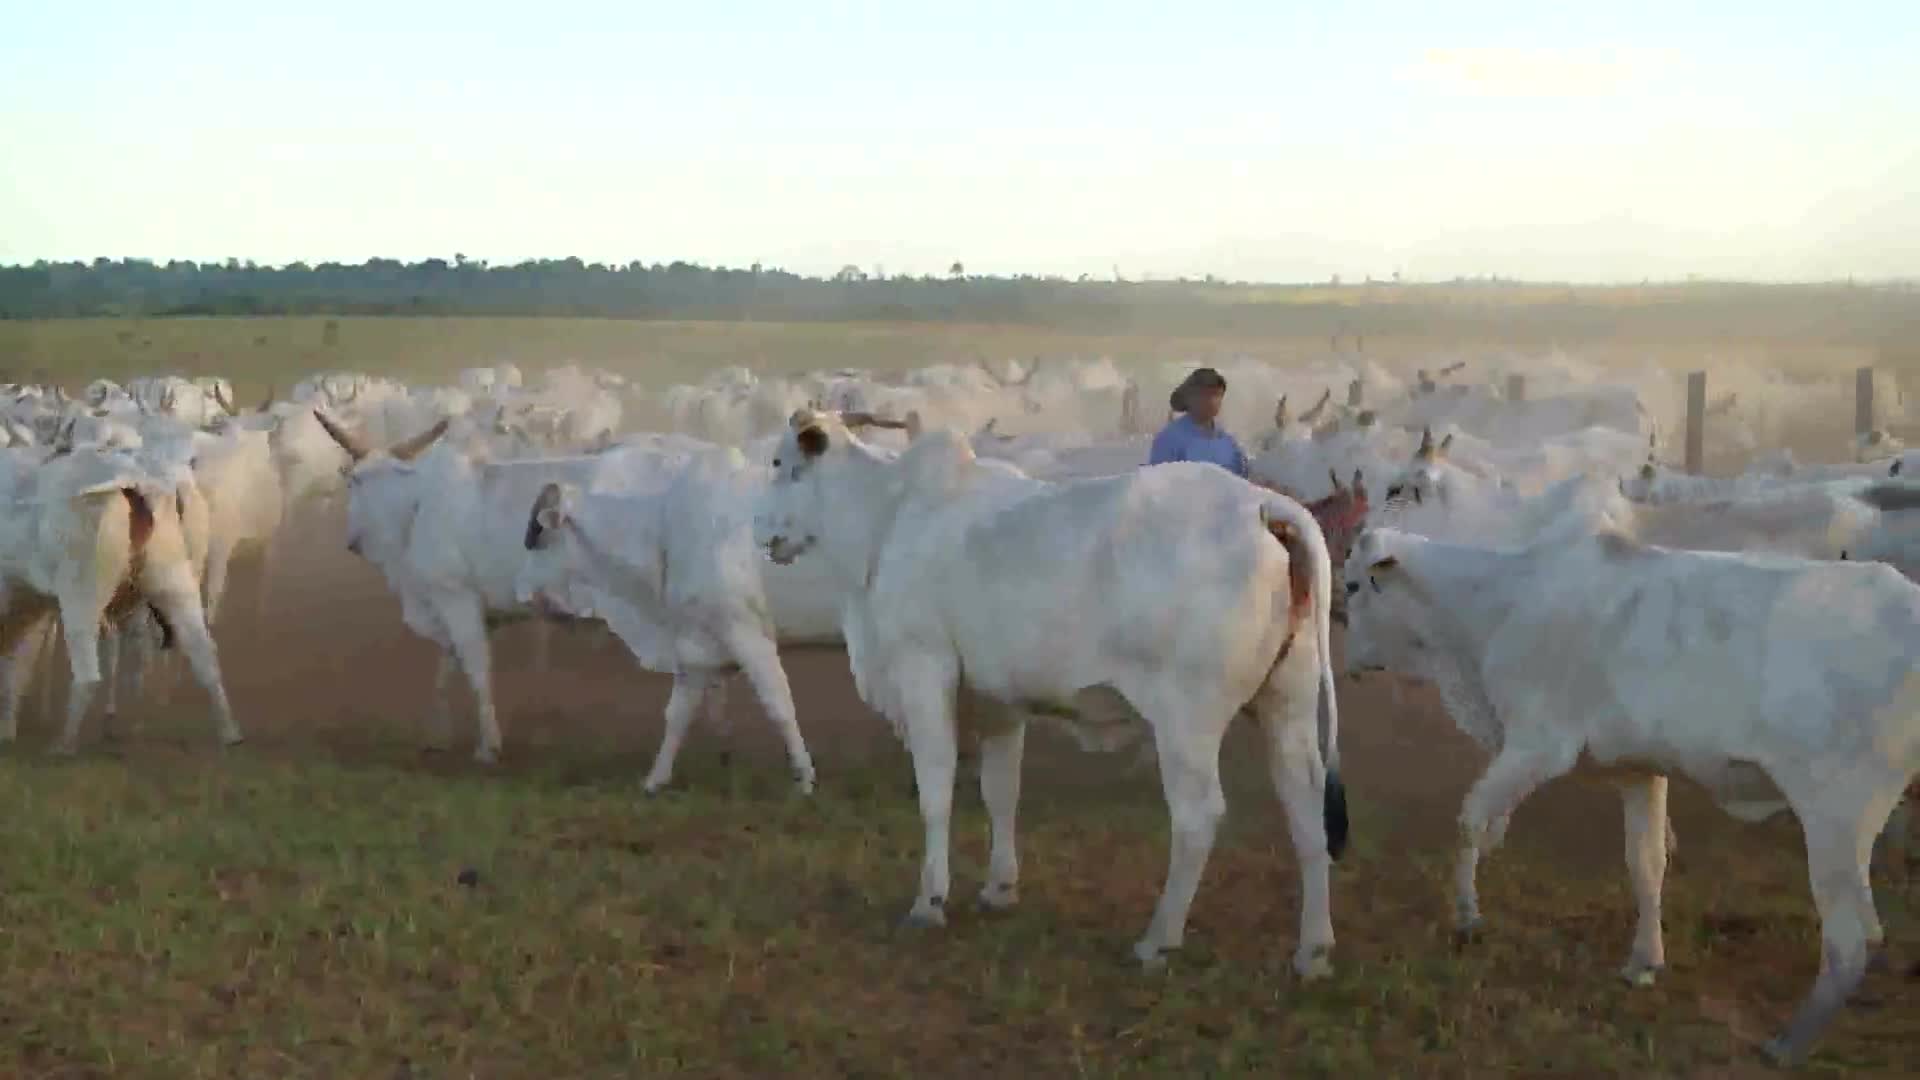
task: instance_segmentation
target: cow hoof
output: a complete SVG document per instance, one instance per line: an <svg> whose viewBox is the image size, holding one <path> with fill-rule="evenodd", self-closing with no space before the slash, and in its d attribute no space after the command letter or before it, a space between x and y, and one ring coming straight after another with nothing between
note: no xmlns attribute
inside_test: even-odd
<svg viewBox="0 0 1920 1080"><path fill-rule="evenodd" d="M1156 973L1166 970L1168 955L1178 948L1164 948L1146 939L1141 939L1132 949L1133 955L1145 973Z"/></svg>
<svg viewBox="0 0 1920 1080"><path fill-rule="evenodd" d="M1003 885L989 885L982 889L977 899L977 907L981 912L1004 912L1012 909L1017 905L1018 897L1017 886L1009 884Z"/></svg>
<svg viewBox="0 0 1920 1080"><path fill-rule="evenodd" d="M1653 987L1663 969L1661 965L1648 965L1636 961L1630 963L1621 969L1619 975L1629 986L1637 988Z"/></svg>
<svg viewBox="0 0 1920 1080"><path fill-rule="evenodd" d="M1455 925L1453 936L1456 945L1464 946L1478 944L1483 938L1486 925L1484 919L1479 916L1474 916Z"/></svg>
<svg viewBox="0 0 1920 1080"><path fill-rule="evenodd" d="M1294 967L1297 976L1303 981L1315 981L1330 977L1333 973L1330 946L1320 946L1306 954L1296 957Z"/></svg>
<svg viewBox="0 0 1920 1080"><path fill-rule="evenodd" d="M71 758L77 756L77 747L74 743L64 742L57 742L48 749L49 756L56 758Z"/></svg>
<svg viewBox="0 0 1920 1080"><path fill-rule="evenodd" d="M900 925L903 930L926 930L943 928L948 924L941 901L934 901L926 904L917 904L902 920Z"/></svg>

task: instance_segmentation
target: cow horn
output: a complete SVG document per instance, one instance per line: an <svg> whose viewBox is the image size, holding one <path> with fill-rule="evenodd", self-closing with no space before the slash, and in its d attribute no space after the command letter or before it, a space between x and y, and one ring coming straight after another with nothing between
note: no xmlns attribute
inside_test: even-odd
<svg viewBox="0 0 1920 1080"><path fill-rule="evenodd" d="M1277 402L1274 414L1274 424L1276 428L1284 429L1289 421L1287 405L1288 401L1288 394L1282 394Z"/></svg>
<svg viewBox="0 0 1920 1080"><path fill-rule="evenodd" d="M1340 493L1343 489L1343 485L1335 469L1329 466L1329 474L1334 493Z"/></svg>
<svg viewBox="0 0 1920 1080"><path fill-rule="evenodd" d="M890 429L903 429L908 426L905 422L876 417L869 412L851 412L842 414L842 423L849 428L865 427L869 426Z"/></svg>
<svg viewBox="0 0 1920 1080"><path fill-rule="evenodd" d="M389 450L389 455L397 460L408 461L422 453L437 440L446 433L450 426L450 420L444 416L433 427L422 433L392 446Z"/></svg>
<svg viewBox="0 0 1920 1080"><path fill-rule="evenodd" d="M1414 455L1419 458L1427 458L1432 456L1435 450L1430 427L1423 427L1422 440Z"/></svg>
<svg viewBox="0 0 1920 1080"><path fill-rule="evenodd" d="M215 400L228 415L238 415L237 409L233 406L220 382L216 381L212 386L212 395Z"/></svg>
<svg viewBox="0 0 1920 1080"><path fill-rule="evenodd" d="M369 452L369 448L360 438L338 426L318 409L314 409L313 414L322 427L349 456L355 462L364 459Z"/></svg>
<svg viewBox="0 0 1920 1080"><path fill-rule="evenodd" d="M1314 422L1325 409L1331 400L1331 388L1324 392L1322 397L1312 408L1302 415L1302 421L1310 424Z"/></svg>

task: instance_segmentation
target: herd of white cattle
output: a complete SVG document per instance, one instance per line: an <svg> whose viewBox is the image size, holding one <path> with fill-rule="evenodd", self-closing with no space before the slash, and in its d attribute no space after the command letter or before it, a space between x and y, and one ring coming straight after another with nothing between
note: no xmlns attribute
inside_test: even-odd
<svg viewBox="0 0 1920 1080"><path fill-rule="evenodd" d="M316 375L249 408L226 380L155 377L82 389L0 385L10 511L0 533L0 738L13 738L25 687L58 626L71 664L71 694L54 750L71 754L101 681L110 725L123 681L138 694L157 651L176 647L211 700L219 740L240 743L211 632L234 556L252 550L265 560L295 517L344 496L347 549L385 576L412 631L440 647L432 744L451 742L451 683L463 674L475 701L478 761L496 761L504 743L491 688L490 630L517 619L602 622L644 669L673 676L663 738L644 788L663 788L695 715L715 715L729 679L743 672L784 742L796 786L811 794L817 778L779 652L799 643L844 647L859 694L909 747L926 834L911 923L940 925L950 893L947 832L963 732L975 736L992 852L980 903L1002 909L1017 899L1016 815L1026 720L1056 723L1091 749L1133 745L1150 732L1173 825L1168 878L1136 954L1150 966L1178 947L1224 806L1218 751L1235 715L1260 724L1302 876L1297 973L1328 973L1334 939L1328 877L1347 840L1331 625L1344 624L1347 673L1390 671L1434 683L1455 723L1493 756L1465 799L1456 887L1458 927L1478 926L1475 868L1530 790L1576 768L1619 784L1639 925L1623 975L1645 986L1663 966L1660 896L1669 847L1666 775L1688 774L1743 820L1790 810L1801 823L1824 942L1817 982L1770 1054L1800 1060L1843 1005L1884 942L1867 873L1882 829L1903 841L1902 796L1920 766L1920 486L1898 441L1882 431L1856 440L1853 462L1815 467L1776 451L1734 478L1695 478L1663 464L1677 436L1675 378L1660 371L1595 373L1557 356L1520 365L1440 363L1406 377L1350 358L1291 368L1219 364L1231 383L1224 422L1250 450L1253 484L1207 464L1142 465L1178 364L1124 373L1110 361L945 365L890 376L847 370L781 378L735 369L654 395L614 374L556 367L532 387L512 365L472 369L440 388L345 372ZM1709 445L1720 454L1767 446L1815 412L1843 423L1848 398L1827 388L1756 377L1714 403Z"/></svg>

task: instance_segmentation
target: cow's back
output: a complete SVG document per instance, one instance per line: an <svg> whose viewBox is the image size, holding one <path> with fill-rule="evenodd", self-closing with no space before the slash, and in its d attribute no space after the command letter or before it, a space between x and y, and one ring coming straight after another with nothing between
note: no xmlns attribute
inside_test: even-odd
<svg viewBox="0 0 1920 1080"><path fill-rule="evenodd" d="M1571 726L1597 756L1653 754L1714 787L1738 754L1749 761L1854 757L1885 736L1886 708L1906 709L1908 740L1920 742L1915 722L1920 704L1920 590L1884 565L1654 548L1615 536L1600 536L1541 560L1526 578L1505 582L1514 601L1488 640L1484 677L1496 707L1512 719Z"/></svg>
<svg viewBox="0 0 1920 1080"><path fill-rule="evenodd" d="M957 647L968 684L977 691L1006 699L1060 697L1109 680L1118 664L1257 667L1262 678L1280 641L1266 640L1276 593L1286 591L1285 551L1262 529L1257 512L1260 492L1213 465L1174 462L1111 478L988 490L973 498L903 506L866 605L878 649L895 640L926 647Z"/></svg>

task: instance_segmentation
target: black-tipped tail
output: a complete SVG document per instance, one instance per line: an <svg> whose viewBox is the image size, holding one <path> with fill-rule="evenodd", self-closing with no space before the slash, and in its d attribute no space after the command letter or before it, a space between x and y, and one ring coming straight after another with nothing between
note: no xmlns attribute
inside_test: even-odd
<svg viewBox="0 0 1920 1080"><path fill-rule="evenodd" d="M1337 862L1342 856L1347 847L1349 832L1349 824L1345 788L1337 772L1328 771L1325 784L1324 819L1328 853L1331 859Z"/></svg>

